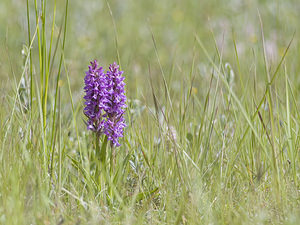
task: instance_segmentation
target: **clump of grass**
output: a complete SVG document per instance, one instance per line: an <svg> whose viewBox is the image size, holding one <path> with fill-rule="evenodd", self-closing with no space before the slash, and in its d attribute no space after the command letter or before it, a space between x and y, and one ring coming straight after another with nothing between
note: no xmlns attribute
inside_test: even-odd
<svg viewBox="0 0 300 225"><path fill-rule="evenodd" d="M83 88L84 70L85 65L70 43L74 43L74 30L76 17L68 12L75 12L80 2L26 0L26 43L23 49L23 60L22 71L2 101L7 107L0 110L1 129L0 134L1 152L0 181L0 223L7 224L112 224L296 224L299 220L299 138L298 87L299 81L294 73L297 66L291 59L300 56L294 50L298 36L290 34L282 40L284 48L276 64L269 61L265 39L270 27L261 25L269 15L258 16L257 27L260 31L259 42L252 43L252 48L246 56L239 52L239 31L230 36L230 45L215 32L200 31L192 32L189 27L199 27L192 22L199 15L198 6L192 1L188 1L179 8L168 1L159 4L142 2L120 6L111 1L90 9L92 15L103 19L101 28L91 25L88 42L98 47L98 43L107 43L109 51L98 53L86 59L102 57L104 62L115 58L126 72L128 107L126 114L127 125L120 147L115 150L115 155L106 155L114 164L104 164L94 159L101 146L96 147L93 135L87 132L84 121L82 94L77 87ZM156 13L157 18L150 17L149 21L141 24L138 19L146 9ZM132 31L148 34L147 41L133 40ZM219 1L203 4L202 13L218 3L218 9L226 9ZM170 11L175 22L165 21L163 15ZM166 41L170 31L178 39L176 52L173 37ZM126 16L127 27L123 28L122 15L126 12L133 12ZM99 29L99 38L93 39L93 31ZM191 36L189 44L184 34ZM84 39L76 42L85 46ZM162 32L168 22L171 26ZM149 28L147 33L143 28L142 24ZM102 7L101 15L95 10ZM176 26L181 20L182 28ZM142 54L139 46L144 46ZM87 51L83 47L81 54Z"/></svg>

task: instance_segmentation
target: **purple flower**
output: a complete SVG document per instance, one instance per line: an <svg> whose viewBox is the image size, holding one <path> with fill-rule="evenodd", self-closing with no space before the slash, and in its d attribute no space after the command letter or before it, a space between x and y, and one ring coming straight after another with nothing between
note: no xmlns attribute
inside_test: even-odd
<svg viewBox="0 0 300 225"><path fill-rule="evenodd" d="M86 94L84 95L85 103L84 114L88 117L87 124L87 129L94 131L100 134L103 132L104 124L104 111L108 109L107 105L108 101L107 97L108 97L107 83L106 79L106 75L104 72L102 67L98 67L98 64L96 60L94 60L89 67L89 69L86 73L85 79L85 85L84 89Z"/></svg>
<svg viewBox="0 0 300 225"><path fill-rule="evenodd" d="M127 106L126 103L126 99L124 87L125 86L124 79L126 79L122 76L123 72L119 70L119 67L115 62L109 66L109 69L106 74L107 76L108 101L107 106L109 106L105 109L106 115L105 113L106 120L104 124L104 133L107 135L108 139L112 141L113 145L120 146L118 141L119 137L123 137L123 130L126 126L123 115Z"/></svg>
<svg viewBox="0 0 300 225"><path fill-rule="evenodd" d="M119 66L115 63L111 64L106 74L104 72L102 67L98 67L98 62L94 60L86 73L85 79L85 97L84 95L85 103L84 113L88 119L86 123L88 129L93 131L100 135L104 133L114 146L120 146L118 139L123 136L123 130L126 126L125 121L123 116L125 112L126 104L126 99L124 87L125 86L123 72L119 70Z"/></svg>

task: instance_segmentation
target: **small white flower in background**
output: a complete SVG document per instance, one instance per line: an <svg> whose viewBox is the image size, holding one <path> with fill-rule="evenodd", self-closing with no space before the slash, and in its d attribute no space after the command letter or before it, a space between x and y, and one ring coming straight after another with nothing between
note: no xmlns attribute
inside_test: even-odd
<svg viewBox="0 0 300 225"><path fill-rule="evenodd" d="M172 126L168 126L167 129L167 139L169 139L169 141L176 142L177 140L177 133L176 129Z"/></svg>
<svg viewBox="0 0 300 225"><path fill-rule="evenodd" d="M235 75L233 70L230 64L228 62L226 63L225 64L225 77L230 87L232 88L232 87L234 83L234 79Z"/></svg>
<svg viewBox="0 0 300 225"><path fill-rule="evenodd" d="M174 146L175 144L176 146L177 138L177 132L175 128L176 127L171 126L167 126L165 130L164 128L165 133L167 148L170 152L173 152Z"/></svg>

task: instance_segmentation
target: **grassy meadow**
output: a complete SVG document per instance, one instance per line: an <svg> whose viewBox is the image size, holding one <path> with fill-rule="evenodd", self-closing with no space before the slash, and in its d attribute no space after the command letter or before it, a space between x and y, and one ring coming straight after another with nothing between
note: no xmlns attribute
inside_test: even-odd
<svg viewBox="0 0 300 225"><path fill-rule="evenodd" d="M73 0L0 0L0 224L55 224L60 225L79 224L300 224L300 29L300 4L299 0ZM124 72L128 107L125 114L126 125L120 147L115 148L107 147L106 163L100 163L97 159L94 133L86 129L84 112L84 78L90 62L95 59L107 70L110 63L116 61ZM100 136L100 143L104 143L104 136Z"/></svg>

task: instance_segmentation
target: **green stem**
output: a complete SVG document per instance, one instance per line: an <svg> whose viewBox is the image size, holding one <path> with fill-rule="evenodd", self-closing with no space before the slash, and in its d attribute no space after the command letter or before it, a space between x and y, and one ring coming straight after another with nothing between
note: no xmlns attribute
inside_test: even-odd
<svg viewBox="0 0 300 225"><path fill-rule="evenodd" d="M99 137L98 133L97 135L96 133L95 138L96 152L96 158L99 159L100 157L99 158L100 152Z"/></svg>
<svg viewBox="0 0 300 225"><path fill-rule="evenodd" d="M106 135L103 143L102 144L102 145L100 150L99 141L99 137L100 136L96 135L96 153L98 156L100 160L101 164L105 165L106 157L106 151L108 139Z"/></svg>
<svg viewBox="0 0 300 225"><path fill-rule="evenodd" d="M99 183L101 190L104 190L105 186L105 184L107 181L106 175L107 176L106 172L107 172L105 163L106 159L106 150L108 139L106 135L105 137L101 147L100 149L100 145L99 141L100 139L100 135L98 134L95 135L96 153L96 161L97 163L95 177L99 182ZM106 195L104 191L103 194L103 199L106 199Z"/></svg>
<svg viewBox="0 0 300 225"><path fill-rule="evenodd" d="M109 197L111 204L113 201L113 176L114 160L114 148L111 144L110 160L110 167L108 179L109 179L109 183L108 190Z"/></svg>
<svg viewBox="0 0 300 225"><path fill-rule="evenodd" d="M30 45L31 41L31 37L30 20L30 15L29 4L29 0L27 0L27 18L28 34L28 43L30 59L29 63L30 69L29 71L30 75L30 105L31 115L32 117L32 112L33 112L32 108L33 92L33 85L32 62L32 58Z"/></svg>
<svg viewBox="0 0 300 225"><path fill-rule="evenodd" d="M50 147L50 151L54 151L55 143L55 133L56 115L57 104L58 98L59 82L61 73L61 69L62 65L63 57L64 52L66 35L67 29L68 8L68 0L66 2L65 16L64 21L64 33L62 45L62 51L59 64L57 76L56 80L56 84L54 102L53 114L52 127L51 142Z"/></svg>
<svg viewBox="0 0 300 225"><path fill-rule="evenodd" d="M40 92L41 98L43 94L43 81L44 77L43 79L42 62L42 57L41 44L40 35L39 18L39 13L38 9L37 0L35 0L35 6L36 22L37 30L38 42L39 58L40 75L40 90L41 88Z"/></svg>
<svg viewBox="0 0 300 225"><path fill-rule="evenodd" d="M114 161L114 148L112 145L111 147L110 162L110 175L111 177L113 173Z"/></svg>

